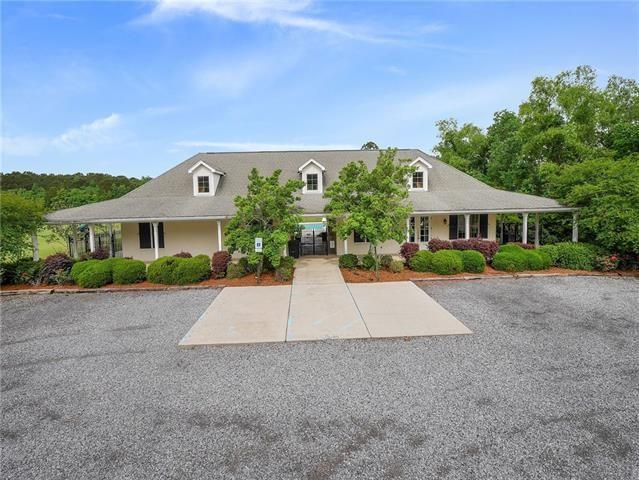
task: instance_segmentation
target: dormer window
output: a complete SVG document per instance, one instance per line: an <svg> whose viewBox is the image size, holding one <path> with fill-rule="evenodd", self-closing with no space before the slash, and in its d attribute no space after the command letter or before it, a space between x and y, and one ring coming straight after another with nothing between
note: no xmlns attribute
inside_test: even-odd
<svg viewBox="0 0 639 480"><path fill-rule="evenodd" d="M219 187L221 177L225 175L224 173L212 167L203 161L199 161L188 170L188 173L192 175L193 193L194 196L214 196L218 187Z"/></svg>
<svg viewBox="0 0 639 480"><path fill-rule="evenodd" d="M301 176L301 180L305 183L302 190L302 194L315 194L323 192L323 175L326 168L313 159L310 159L298 169Z"/></svg>
<svg viewBox="0 0 639 480"><path fill-rule="evenodd" d="M432 167L432 165L422 158L418 157L409 165L415 168L415 170L412 175L412 177L407 178L408 187L410 191L428 191L428 172Z"/></svg>
<svg viewBox="0 0 639 480"><path fill-rule="evenodd" d="M198 193L209 193L210 189L209 176L199 176L197 177L198 187Z"/></svg>
<svg viewBox="0 0 639 480"><path fill-rule="evenodd" d="M424 172L422 171L417 171L413 173L412 178L412 188L415 189L423 189L424 185Z"/></svg>

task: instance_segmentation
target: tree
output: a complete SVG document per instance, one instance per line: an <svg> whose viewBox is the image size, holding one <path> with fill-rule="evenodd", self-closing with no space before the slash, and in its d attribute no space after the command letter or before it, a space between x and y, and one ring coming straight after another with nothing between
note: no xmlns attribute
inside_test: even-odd
<svg viewBox="0 0 639 480"><path fill-rule="evenodd" d="M0 192L0 258L4 261L20 258L23 254L31 248L31 235L35 234L43 222L43 215L44 211L42 202L32 198L25 197L13 192Z"/></svg>
<svg viewBox="0 0 639 480"><path fill-rule="evenodd" d="M284 185L280 184L281 170L276 170L271 176L265 177L260 175L254 167L249 175L248 193L245 197L239 196L235 197L234 201L237 211L227 226L225 234L225 241L230 252L239 251L247 255L248 263L256 268L256 275L259 281L264 265L264 261L266 257L275 268L279 266L282 253L290 238L297 230L299 224L302 220L301 215L301 209L295 204L300 198L294 194L303 187L304 183L300 180L288 180ZM255 252L255 238L262 238L263 252Z"/></svg>
<svg viewBox="0 0 639 480"><path fill-rule="evenodd" d="M395 161L396 149L380 150L376 166L370 172L364 161L350 162L341 169L338 179L327 188L324 195L329 201L326 206L326 210L332 217L336 225L336 233L340 238L345 239L355 232L367 239L371 247L371 253L375 260L375 274L379 280L379 258L377 249L380 244L392 239L400 243L405 238L406 220L413 209L408 200L407 180L415 168L408 165L408 160Z"/></svg>
<svg viewBox="0 0 639 480"><path fill-rule="evenodd" d="M369 141L362 145L361 150L378 150L379 148L377 144L375 142Z"/></svg>

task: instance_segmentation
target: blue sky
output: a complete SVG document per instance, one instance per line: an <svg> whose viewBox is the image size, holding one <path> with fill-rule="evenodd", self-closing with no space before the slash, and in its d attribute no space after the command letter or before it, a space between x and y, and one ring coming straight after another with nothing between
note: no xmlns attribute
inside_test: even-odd
<svg viewBox="0 0 639 480"><path fill-rule="evenodd" d="M549 3L339 2L283 1L273 4L197 0L190 2L46 2L2 3L2 171L25 170L56 173L100 171L114 174L155 176L199 151L325 148L356 148L370 139L382 146L415 147L430 151L437 141L436 120L451 117L487 126L496 110L516 107L528 94L530 80L537 75L551 75L586 63L598 69L602 84L612 74L639 79L639 9L635 3Z"/></svg>

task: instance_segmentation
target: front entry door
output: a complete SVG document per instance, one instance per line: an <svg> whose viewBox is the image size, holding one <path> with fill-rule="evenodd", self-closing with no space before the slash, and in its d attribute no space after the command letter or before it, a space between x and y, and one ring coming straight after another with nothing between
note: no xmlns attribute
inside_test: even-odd
<svg viewBox="0 0 639 480"><path fill-rule="evenodd" d="M300 250L301 255L328 255L328 244L326 226L314 224L302 229L301 235Z"/></svg>

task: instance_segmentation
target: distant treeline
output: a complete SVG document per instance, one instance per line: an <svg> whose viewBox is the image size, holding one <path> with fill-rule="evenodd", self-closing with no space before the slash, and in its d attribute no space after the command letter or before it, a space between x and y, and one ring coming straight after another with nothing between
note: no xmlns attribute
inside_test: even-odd
<svg viewBox="0 0 639 480"><path fill-rule="evenodd" d="M32 172L13 172L9 173L0 173L0 184L2 191L12 191L41 202L47 211L78 206L88 203L117 198L127 193L148 181L151 177L134 178L136 177L117 176L101 173L49 174L39 174Z"/></svg>

